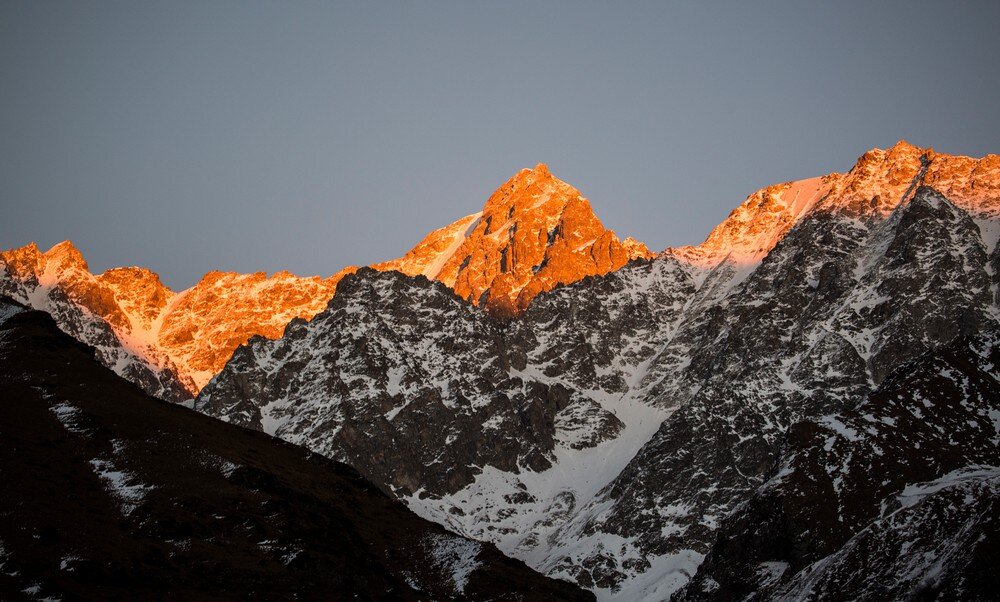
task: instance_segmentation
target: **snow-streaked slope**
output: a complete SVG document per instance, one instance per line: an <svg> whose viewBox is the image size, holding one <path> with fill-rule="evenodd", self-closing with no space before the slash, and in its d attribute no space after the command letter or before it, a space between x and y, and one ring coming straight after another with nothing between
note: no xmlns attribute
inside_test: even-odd
<svg viewBox="0 0 1000 602"><path fill-rule="evenodd" d="M430 279L438 279L445 264L451 260L457 250L465 241L478 224L482 212L478 212L459 219L449 225L429 233L423 240L401 258L373 265L373 268L383 271L395 270L412 276L420 274ZM449 280L441 280L449 286L454 286L454 277Z"/></svg>
<svg viewBox="0 0 1000 602"><path fill-rule="evenodd" d="M717 305L683 317L672 339L649 366L640 387L648 392L647 403L677 408L618 478L582 513L593 516L580 538L605 533L635 542L635 549L626 554L567 555L562 561L581 583L603 576L625 588L654 568L626 563L631 556L644 558L710 551L722 519L735 509L780 462L784 435L795 420L841 409L859 401L894 368L960 335L974 333L997 324L997 309L990 288L989 258L977 224L963 211L929 189L918 189L916 198L886 218L862 223L850 217L819 213L805 219L784 238L747 279Z"/></svg>
<svg viewBox="0 0 1000 602"><path fill-rule="evenodd" d="M797 419L842 408L858 401L897 366L958 336L990 328L997 324L995 250L983 233L992 196L960 206L919 183L936 159L928 151L912 156L905 147L876 154L885 160L879 165L862 164L839 182L844 198L824 197L790 229L756 267L723 288L712 287L714 277L731 277L724 263L709 269L662 349L645 367L640 386L648 403L677 408L621 475L583 512L594 517L578 538L615 536L627 544L609 553L606 548L589 556L568 554L560 562L581 584L604 579L627 591L633 584L654 579L652 558L710 551L721 520L766 479L780 459L784 432ZM884 202L857 204L856 190L879 190L872 182L892 182L882 193L901 192L886 214ZM905 171L914 179L896 183L901 155L912 158ZM662 578L676 574L675 568L666 568Z"/></svg>
<svg viewBox="0 0 1000 602"><path fill-rule="evenodd" d="M295 324L281 342L252 341L205 391L199 403L208 412L272 432L355 464L423 514L461 533L497 543L506 551L551 574L570 578L607 598L659 599L683 588L715 545L720 524L780 466L786 432L796 421L838 412L865 398L893 369L959 336L990 328L997 323L994 217L989 157L971 163L901 143L892 149L867 153L850 172L779 185L756 193L700 246L676 251L539 295L518 320L474 326L488 341L470 335L465 314L432 287L384 281L367 271L351 282L352 295L309 324ZM546 410L513 393L512 384L540 388L551 403ZM780 583L789 569L776 560L757 571L770 582ZM954 200L925 185L930 177L960 191ZM470 398L468 383L485 378L490 385ZM504 395L515 408L485 400L492 392ZM485 225L485 212L476 226L499 236L496 224ZM445 386L439 364L454 378Z"/></svg>
<svg viewBox="0 0 1000 602"><path fill-rule="evenodd" d="M903 508L875 521L856 534L835 553L802 570L775 598L783 602L844 596L856 600L912 599L925 596L960 599L989 599L996 595L998 582L994 564L998 549L997 539L1000 530L1000 467L970 467L958 470L922 486L925 494Z"/></svg>
<svg viewBox="0 0 1000 602"><path fill-rule="evenodd" d="M366 269L344 279L330 307L309 322L292 322L281 340L252 339L201 393L195 408L230 422L263 430L356 466L364 474L405 500L412 509L461 533L495 543L511 555L543 568L552 550L551 542L580 519L574 510L589 503L622 470L670 412L630 398L626 375L657 351L655 346L641 344L644 333L666 328L683 304L680 298L690 285L683 268L669 260L633 263L621 273L586 281L545 297L524 319L519 334L458 298L439 283ZM580 363L555 363L545 358L574 342ZM567 316L562 306L584 290L592 304ZM606 334L595 331L592 341L575 341L581 323L604 325ZM531 321L548 324L546 335L539 340Z"/></svg>
<svg viewBox="0 0 1000 602"><path fill-rule="evenodd" d="M553 575L570 578L609 599L661 599L681 590L718 553L720 530L746 500L785 468L787 439L794 425L810 421L848 437L858 429L837 417L866 398L900 367L954 339L995 327L998 317L1000 171L996 157L953 157L904 144L864 154L849 172L777 185L753 194L699 246L668 250L655 259L625 262L643 249L604 230L579 193L541 168L523 171L493 195L481 215L468 216L428 238L427 252L398 264L419 277L363 270L311 322L292 320L279 340L251 336L201 394L196 407L226 420L276 435L351 464L419 512L458 531L487 541ZM223 341L232 327L228 302L247 303L247 314L277 334L294 313L275 310L265 286L235 275L230 286L204 286L205 297L195 304L187 292L161 299L136 288L97 313L108 324L132 324L135 348L164 330L168 315L189 306L171 332L189 373L202 348L219 357L253 329L213 347L198 337L206 333ZM759 591L786 583L802 566L781 558L763 558L751 568ZM297 280L276 288L278 301L294 297ZM697 591L707 596L726 591L722 579ZM199 323L202 307L211 307L219 320ZM309 312L323 309L306 294Z"/></svg>
<svg viewBox="0 0 1000 602"><path fill-rule="evenodd" d="M980 545L979 535L998 529L995 510L996 463L1000 460L1000 351L998 331L992 329L983 334L959 338L898 368L873 392L856 406L793 424L775 474L727 519L701 573L684 594L686 599L734 599L751 593L772 598L778 590L791 597L841 595L853 599L899 599L924 591L948 597L978 599L990 586L990 576L968 568L969 563L988 561L992 544ZM784 565L783 574L764 579L758 567Z"/></svg>
<svg viewBox="0 0 1000 602"><path fill-rule="evenodd" d="M182 375L169 357L155 346L147 336L132 336L133 323L141 323L141 318L117 304L114 288L91 274L85 261L77 249L66 241L43 253L33 244L17 249L0 253L0 292L32 308L48 312L66 333L96 348L98 360L151 394L165 399L180 400L191 396L194 391L193 383Z"/></svg>
<svg viewBox="0 0 1000 602"><path fill-rule="evenodd" d="M333 457L347 459L382 487L407 496L421 491L438 496L452 493L470 484L486 465L505 471L544 470L552 465L556 443L570 431L593 429L589 437L568 437L579 445L594 445L618 433L623 424L588 394L540 377L509 353L502 334L503 326L481 310L468 305L441 284L419 277L364 269L344 279L330 306L310 322L296 321L289 325L283 338L272 341L257 336L237 351L227 368L204 389L195 404L198 409L240 425L260 429Z"/></svg>

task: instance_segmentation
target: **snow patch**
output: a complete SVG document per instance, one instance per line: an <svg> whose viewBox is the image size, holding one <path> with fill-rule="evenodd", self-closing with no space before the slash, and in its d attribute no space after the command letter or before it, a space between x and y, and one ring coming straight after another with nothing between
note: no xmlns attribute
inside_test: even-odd
<svg viewBox="0 0 1000 602"><path fill-rule="evenodd" d="M15 305L7 304L0 304L0 324L4 323L13 316L24 312L24 309Z"/></svg>
<svg viewBox="0 0 1000 602"><path fill-rule="evenodd" d="M106 490L114 497L119 500L123 514L128 515L144 500L147 491L152 490L153 486L141 483L133 474L123 470L116 469L111 462L100 459L94 459L89 462L97 476L104 482Z"/></svg>
<svg viewBox="0 0 1000 602"><path fill-rule="evenodd" d="M457 229L452 235L453 237L447 248L435 257L434 261L429 264L420 273L430 279L436 279L439 275L444 266L452 257L458 249L479 224L482 212L478 212L460 220L457 225L461 226L464 222L469 224L465 229Z"/></svg>
<svg viewBox="0 0 1000 602"><path fill-rule="evenodd" d="M482 548L480 543L452 535L434 534L427 541L435 567L439 568L449 574L457 593L463 594L471 573L482 566L482 562L478 558Z"/></svg>
<svg viewBox="0 0 1000 602"><path fill-rule="evenodd" d="M78 420L81 415L81 411L77 407L73 406L67 402L63 402L49 408L64 427L69 431L76 434L86 434L86 430L81 428L78 424Z"/></svg>
<svg viewBox="0 0 1000 602"><path fill-rule="evenodd" d="M907 485L897 498L902 508L908 508L915 505L928 496L950 487L977 480L1000 477L1000 468L991 466L977 466L973 465L952 471L937 479L929 482Z"/></svg>
<svg viewBox="0 0 1000 602"><path fill-rule="evenodd" d="M692 579L704 559L704 555L692 550L682 550L678 552L650 559L651 568L628 581L620 590L595 589L599 601L618 600L641 600L656 601L667 600Z"/></svg>

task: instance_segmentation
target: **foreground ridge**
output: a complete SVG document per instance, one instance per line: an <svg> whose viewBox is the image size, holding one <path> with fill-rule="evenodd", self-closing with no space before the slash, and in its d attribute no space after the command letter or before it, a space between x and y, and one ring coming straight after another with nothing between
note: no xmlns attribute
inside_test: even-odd
<svg viewBox="0 0 1000 602"><path fill-rule="evenodd" d="M0 564L0 589L6 598L17 593L34 598L97 598L177 596L188 598L265 596L283 598L503 599L516 601L531 596L562 600L587 600L593 597L566 583L544 578L489 546L461 538L417 517L373 487L350 468L275 439L228 425L147 396L93 360L93 351L59 331L49 316L0 297L0 356L5 367L0 382L6 420L0 426L0 469L8 495L0 496Z"/></svg>

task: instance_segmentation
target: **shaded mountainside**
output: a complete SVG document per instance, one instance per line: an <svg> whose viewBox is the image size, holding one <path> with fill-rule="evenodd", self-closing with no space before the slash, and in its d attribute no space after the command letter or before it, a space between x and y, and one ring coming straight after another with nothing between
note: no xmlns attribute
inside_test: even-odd
<svg viewBox="0 0 1000 602"><path fill-rule="evenodd" d="M522 466L539 472L551 466L550 453L559 438L570 436L561 426L571 425L587 432L588 438L572 442L578 447L587 447L617 434L622 424L587 396L556 383L547 383L517 372L525 360L510 353L504 341L504 325L480 309L469 305L439 282L365 268L344 279L329 307L310 322L294 321L278 341L257 337L238 349L229 365L197 398L195 408L227 421L266 432L338 459L347 460L387 490L410 496L418 491L449 493L467 486L484 465L494 466L503 471L518 471Z"/></svg>
<svg viewBox="0 0 1000 602"><path fill-rule="evenodd" d="M796 599L837 596L853 599L989 599L1000 585L1000 539L1000 507L1000 330L960 339L899 367L861 403L838 413L797 422L788 429L777 471L724 521L716 542L696 578L685 591L684 599L734 599L750 595Z"/></svg>
<svg viewBox="0 0 1000 602"><path fill-rule="evenodd" d="M196 399L195 408L224 420L266 432L349 463L387 491L410 500L412 506L441 520L459 532L504 539L514 546L536 520L544 522L548 506L588 497L620 470L662 418L662 410L632 405L618 399L627 387L621 377L585 364L586 345L566 378L546 374L545 359L552 347L567 348L557 337L577 337L575 330L552 330L552 338L532 339L512 325L466 303L441 283L401 274L363 269L343 280L328 309L309 322L294 321L280 340L255 338L237 351L229 364ZM640 360L632 339L609 340L599 353L617 357L623 367ZM499 497L506 509L497 516L495 503L476 508L448 496L472 490ZM613 313L620 322L644 321L636 312L608 303L594 321ZM643 273L670 265L663 262L639 262L624 269ZM544 301L537 314L525 314L550 322ZM505 482L479 482L485 470ZM583 459L601 469L597 474L577 463ZM609 453L610 440L628 447ZM531 484L518 481L518 474L533 479ZM547 531L552 525L538 524L537 529Z"/></svg>
<svg viewBox="0 0 1000 602"><path fill-rule="evenodd" d="M195 404L206 413L270 432L349 463L421 514L459 533L491 542L547 574L569 578L609 599L662 599L684 587L713 550L725 521L780 470L794 425L846 412L864 402L900 368L960 337L991 331L998 326L1000 159L953 157L902 143L891 149L867 152L848 173L779 185L754 194L700 245L630 262L618 270L544 292L516 319L499 321L466 304L440 283L365 270L345 279L333 303L310 323L294 322L281 340L253 339L202 392ZM932 481L944 475L932 471L912 475L915 483ZM390 449L406 449L413 458L389 458ZM856 523L848 531L852 537L870 523Z"/></svg>
<svg viewBox="0 0 1000 602"><path fill-rule="evenodd" d="M635 379L646 403L676 408L620 475L564 528L556 540L553 559L538 566L551 574L572 575L579 583L613 587L626 598L638 594L663 597L692 578L715 541L721 522L780 466L782 443L789 426L800 420L839 411L859 403L895 368L959 336L996 327L996 192L985 186L980 205L965 203L966 211L921 182L926 152L907 164L914 176L887 216L876 202L861 206L828 195L794 226L757 265L721 263L696 276L702 282L671 336ZM868 189L867 180L881 180L899 166L891 151L879 170L865 164L847 176L858 185L845 185L845 190Z"/></svg>
<svg viewBox="0 0 1000 602"><path fill-rule="evenodd" d="M0 426L0 473L5 493L0 498L0 589L5 597L92 599L174 596L186 599L263 597L438 599L591 599L590 595L567 583L547 579L485 544L466 540L419 518L369 484L351 468L259 433L229 425L147 396L96 362L93 350L62 333L48 315L0 299L0 389L5 419Z"/></svg>

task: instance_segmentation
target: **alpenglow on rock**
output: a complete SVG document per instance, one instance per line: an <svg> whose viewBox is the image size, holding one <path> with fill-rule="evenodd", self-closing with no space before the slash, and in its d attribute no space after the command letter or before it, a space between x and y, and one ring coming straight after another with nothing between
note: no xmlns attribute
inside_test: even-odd
<svg viewBox="0 0 1000 602"><path fill-rule="evenodd" d="M349 463L418 512L461 534L488 541L548 574L573 580L605 598L662 600L683 589L685 596L725 597L727 592L819 592L859 562L872 562L885 575L900 568L881 556L870 533L888 533L898 524L926 524L940 497L891 517L879 510L911 488L935 488L966 462L1000 466L997 425L988 409L971 411L975 432L987 434L976 455L951 463L927 463L872 495L856 493L859 518L829 541L834 550L828 568L807 568L819 555L747 557L723 548L745 502L804 453L788 442L802 423L837 425L868 418L846 417L910 365L917 380L930 378L935 365L919 358L945 350L958 337L984 336L998 327L1000 159L953 157L903 143L865 154L848 173L772 186L752 195L699 246L675 249L540 294L515 319L498 321L425 279L363 271L344 281L350 291L310 322L295 322L281 340L252 339L201 394L196 407L216 416L270 432ZM970 488L970 508L988 508L994 486L987 476L959 480ZM974 549L948 569L954 577L983 559ZM967 355L969 375L988 371L989 350L985 356ZM716 558L736 558L753 574L719 570ZM832 529L837 515L816 511L817 529ZM932 412L920 429L954 428ZM958 595L959 582L950 577L934 587ZM411 463L388 456L398 449L414 451ZM452 232L467 232L479 217L470 217ZM705 560L712 572L690 584ZM908 448L894 445L892 453L905 463ZM829 439L805 440L811 454ZM958 386L972 406L980 399ZM906 430L918 426L888 415ZM933 522L941 531L958 522Z"/></svg>
<svg viewBox="0 0 1000 602"><path fill-rule="evenodd" d="M155 273L139 267L114 268L96 276L90 273L81 253L68 240L42 254L34 244L0 253L0 292L39 309L50 312L66 332L98 348L101 362L154 395L174 402L191 398L223 367L237 347L255 335L276 339L292 318L309 319L327 306L341 277L358 269L350 265L327 278L296 276L287 272L246 274L212 271L191 288L176 293L163 285ZM619 268L632 258L652 256L645 246L630 239L621 241L603 226L579 191L553 177L543 164L532 170L522 170L490 197L482 211L431 233L403 258L374 265L378 270L398 270L411 275L420 274L442 281L466 299L496 315L507 316L522 311L539 291Z"/></svg>
<svg viewBox="0 0 1000 602"><path fill-rule="evenodd" d="M347 460L384 489L406 496L422 491L443 494L467 487L484 465L503 471L544 470L551 466L553 447L577 428L588 435L572 442L580 450L617 435L623 424L585 394L517 372L525 359L512 354L505 343L502 324L478 308L472 307L439 282L364 268L342 280L330 306L311 321L293 320L280 340L255 337L238 349L227 367L196 400L196 409L232 423L263 431L336 458Z"/></svg>
<svg viewBox="0 0 1000 602"><path fill-rule="evenodd" d="M98 349L98 358L103 364L155 396L173 402L191 398L226 364L234 349L255 334L277 338L289 320L298 317L311 317L325 306L346 269L327 279L298 277L284 271L273 275L210 272L197 285L178 293L166 288L155 273L140 267L115 268L94 276L81 253L68 240L43 253L33 244L0 253L0 293L51 314L66 333Z"/></svg>
<svg viewBox="0 0 1000 602"><path fill-rule="evenodd" d="M604 227L578 190L553 176L543 163L532 169L523 169L498 189L489 199L481 212L465 217L446 227L432 233L402 258L373 266L381 270L394 269L410 275L420 274L443 282L465 299L498 315L509 316L522 312L535 296L558 285L575 282L585 277L610 272L637 258L649 258L653 255L643 244L628 238L623 241Z"/></svg>

